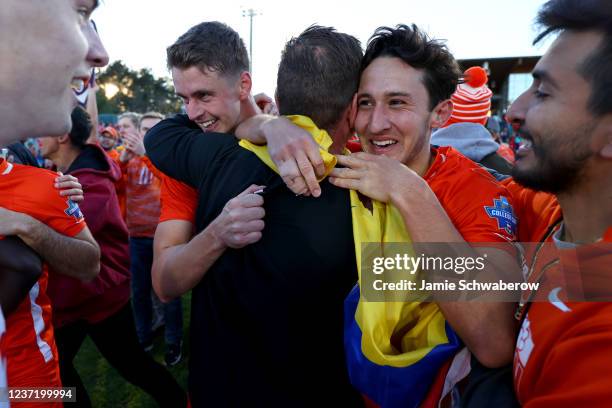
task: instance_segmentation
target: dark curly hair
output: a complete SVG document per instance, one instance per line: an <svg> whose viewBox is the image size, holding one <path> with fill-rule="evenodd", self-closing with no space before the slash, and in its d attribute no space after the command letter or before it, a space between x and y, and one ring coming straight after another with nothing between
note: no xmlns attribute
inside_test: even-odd
<svg viewBox="0 0 612 408"><path fill-rule="evenodd" d="M74 146L82 149L86 145L92 131L93 125L90 116L86 110L79 106L78 106L71 112L72 128L69 134L70 141Z"/></svg>
<svg viewBox="0 0 612 408"><path fill-rule="evenodd" d="M579 66L578 71L591 85L591 93L588 103L588 107L595 116L612 113L612 4L609 0L551 0L544 4L538 14L536 22L543 30L534 41L534 45L552 33L566 30L579 31L593 30L603 33L603 39L598 48Z"/></svg>
<svg viewBox="0 0 612 408"><path fill-rule="evenodd" d="M438 40L430 38L414 24L410 26L401 24L394 28L386 27L379 27L369 39L366 51L361 66L362 73L374 59L381 57L391 57L398 58L415 69L420 69L424 71L423 81L429 97L429 110L433 109L437 104L444 100L449 99L455 90L461 76L461 72L457 62L447 48L445 44Z"/></svg>

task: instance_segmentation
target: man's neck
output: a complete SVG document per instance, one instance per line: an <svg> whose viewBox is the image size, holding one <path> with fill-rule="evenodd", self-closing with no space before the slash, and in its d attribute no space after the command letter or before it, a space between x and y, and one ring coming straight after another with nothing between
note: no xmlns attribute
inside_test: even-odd
<svg viewBox="0 0 612 408"><path fill-rule="evenodd" d="M417 173L420 177L424 177L427 172L432 164L434 157L431 152L430 143L429 145L429 138L427 144L423 146L423 150L409 163L403 163L406 165L412 170Z"/></svg>
<svg viewBox="0 0 612 408"><path fill-rule="evenodd" d="M78 157L82 150L71 146L62 146L54 155L48 158L56 165L58 170L64 173L68 170L74 161Z"/></svg>
<svg viewBox="0 0 612 408"><path fill-rule="evenodd" d="M571 192L558 194L557 198L563 212L564 228L564 241L576 243L591 243L601 239L605 232L612 224L612 183L604 177L601 177L590 183L584 183L574 188ZM604 176L610 174L603 172Z"/></svg>
<svg viewBox="0 0 612 408"><path fill-rule="evenodd" d="M250 95L247 99L241 102L240 123L262 112L257 105L252 95Z"/></svg>

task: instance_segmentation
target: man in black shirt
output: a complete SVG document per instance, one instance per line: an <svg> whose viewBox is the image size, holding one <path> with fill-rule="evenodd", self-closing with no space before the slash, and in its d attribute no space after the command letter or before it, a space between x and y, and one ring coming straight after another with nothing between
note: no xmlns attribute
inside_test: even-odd
<svg viewBox="0 0 612 408"><path fill-rule="evenodd" d="M348 191L339 189L325 181L321 183L321 196L317 199L294 195L278 175L251 152L239 146L236 139L224 134L210 133L203 137L200 128L182 114L165 120L149 131L145 141L147 153L155 165L170 176L198 188L199 196L196 225L198 231L205 229L221 212L227 202L253 184L265 185L265 228L260 242L240 249L228 249L211 267L192 293L191 352L189 388L192 406L298 406L361 405L361 399L350 385L344 360L343 341L343 301L357 279L350 204ZM339 152L350 135L348 123L350 104L358 82L361 48L356 38L315 25L287 43L279 69L277 98L281 115L299 114L308 116L322 129L327 130L334 141L330 151Z"/></svg>

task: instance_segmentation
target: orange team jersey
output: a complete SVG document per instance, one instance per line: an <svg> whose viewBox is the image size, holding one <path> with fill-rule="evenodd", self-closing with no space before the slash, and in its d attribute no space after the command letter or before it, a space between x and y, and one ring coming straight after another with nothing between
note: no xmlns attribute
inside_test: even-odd
<svg viewBox="0 0 612 408"><path fill-rule="evenodd" d="M433 163L423 177L437 197L455 227L466 242L496 243L501 242L513 242L516 238L517 219L513 209L512 199L506 188L498 183L487 171L451 147L433 147L432 152L435 156Z"/></svg>
<svg viewBox="0 0 612 408"><path fill-rule="evenodd" d="M8 386L13 387L40 387L61 386L57 353L51 322L51 304L46 292L48 280L48 266L43 263L43 272L37 283L31 289L28 295L6 321L6 332L0 344L1 353L7 362ZM10 163L0 159L0 206L10 210L27 214L40 221L61 234L73 237L80 233L86 226L81 212L77 204L59 195L58 190L54 188L55 173L42 169ZM60 403L45 406L62 406ZM41 404L31 404L36 408ZM18 406L29 406L25 403Z"/></svg>
<svg viewBox="0 0 612 408"><path fill-rule="evenodd" d="M580 292L581 296L573 299L593 299L605 297L609 299L610 277L612 270L612 227L608 229L601 241L577 247L557 248L551 236L560 229L558 224L545 240L547 246L540 250L531 267L531 281L541 281L536 302L532 302L521 325L514 356L514 379L517 396L521 405L529 408L540 407L609 407L612 396L612 302L568 301L567 292ZM562 281L572 283L559 286Z"/></svg>
<svg viewBox="0 0 612 408"><path fill-rule="evenodd" d="M122 165L122 170L126 178L126 221L130 237L146 237L153 238L159 220L160 212L160 193L161 183L158 170L154 167L146 156L141 157L135 157L131 159L126 163Z"/></svg>
<svg viewBox="0 0 612 408"><path fill-rule="evenodd" d="M561 210L555 196L551 194L543 192L539 192L523 187L511 178L508 178L501 182L506 187L512 196L515 210L518 219L520 220L518 226L518 242L538 242L542 240L549 228L561 220Z"/></svg>
<svg viewBox="0 0 612 408"><path fill-rule="evenodd" d="M119 161L120 153L119 151L115 149L111 149L110 151L105 151L106 154L114 161L118 163Z"/></svg>
<svg viewBox="0 0 612 408"><path fill-rule="evenodd" d="M181 220L188 221L195 224L196 211L197 207L198 199L197 191L193 188L164 174L161 174L161 212L159 222L174 220Z"/></svg>

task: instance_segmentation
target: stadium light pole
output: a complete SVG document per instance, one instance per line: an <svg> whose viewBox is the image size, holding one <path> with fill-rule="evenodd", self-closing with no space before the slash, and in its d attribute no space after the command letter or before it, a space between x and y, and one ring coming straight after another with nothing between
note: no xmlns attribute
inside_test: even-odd
<svg viewBox="0 0 612 408"><path fill-rule="evenodd" d="M253 17L260 14L254 8L242 9L242 17L249 17L249 21L250 25L249 30L249 70L252 74L253 44Z"/></svg>

